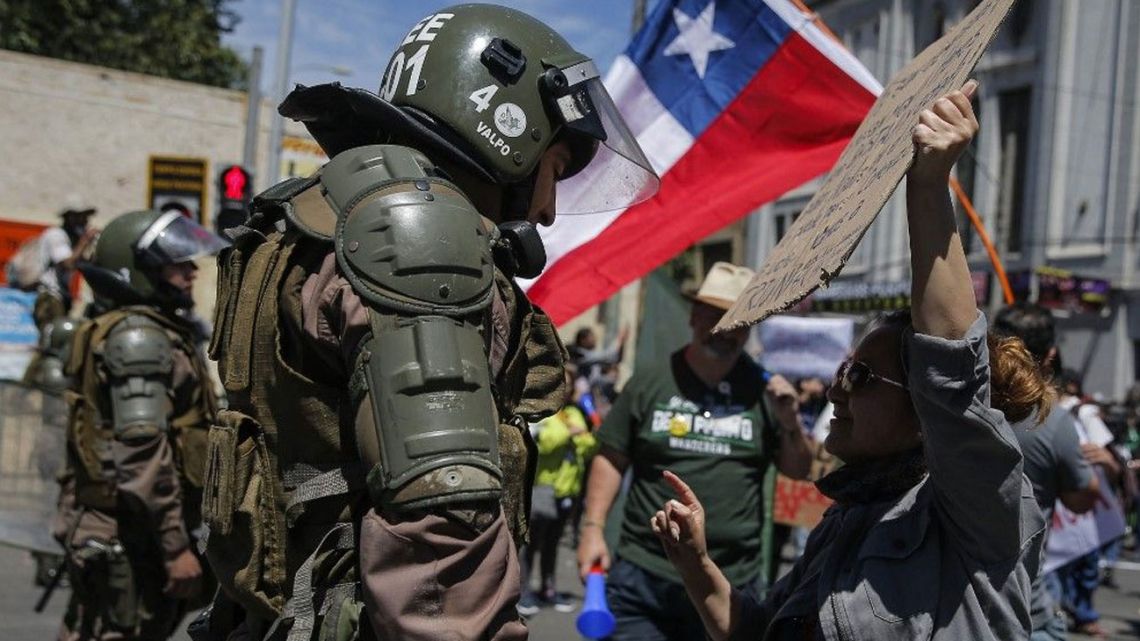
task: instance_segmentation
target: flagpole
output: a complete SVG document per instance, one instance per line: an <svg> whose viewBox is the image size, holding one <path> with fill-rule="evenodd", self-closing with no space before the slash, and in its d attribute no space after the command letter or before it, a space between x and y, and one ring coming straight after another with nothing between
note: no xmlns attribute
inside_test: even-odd
<svg viewBox="0 0 1140 641"><path fill-rule="evenodd" d="M1002 262L985 229L983 222L973 206L971 201L957 179L952 177L950 181L950 185L961 204L986 251L994 268L995 274L1002 289L1004 302L1008 305L1014 303L1014 296Z"/></svg>
<svg viewBox="0 0 1140 641"><path fill-rule="evenodd" d="M640 29L644 23L646 7L646 0L634 0L633 7L633 12L631 24L631 33L636 34Z"/></svg>

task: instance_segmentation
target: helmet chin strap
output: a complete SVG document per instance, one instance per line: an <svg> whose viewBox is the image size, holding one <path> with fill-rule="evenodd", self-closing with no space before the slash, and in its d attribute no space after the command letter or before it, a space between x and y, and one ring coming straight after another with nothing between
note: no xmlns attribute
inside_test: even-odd
<svg viewBox="0 0 1140 641"><path fill-rule="evenodd" d="M519 182L503 186L503 195L501 216L503 221L520 220L526 220L529 213L540 168L537 166L526 179Z"/></svg>

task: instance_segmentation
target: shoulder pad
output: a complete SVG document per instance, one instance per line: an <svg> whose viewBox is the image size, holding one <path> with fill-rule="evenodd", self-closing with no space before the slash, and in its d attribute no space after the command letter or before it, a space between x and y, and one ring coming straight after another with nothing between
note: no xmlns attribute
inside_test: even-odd
<svg viewBox="0 0 1140 641"><path fill-rule="evenodd" d="M103 358L111 375L116 377L157 375L171 372L173 368L172 354L174 345L164 329L152 320L142 316L132 315L119 322L110 331L104 345Z"/></svg>
<svg viewBox="0 0 1140 641"><path fill-rule="evenodd" d="M45 326L41 335L41 351L61 356L69 346L75 335L79 324L69 317L58 317Z"/></svg>
<svg viewBox="0 0 1140 641"><path fill-rule="evenodd" d="M391 144L353 148L336 156L322 169L321 180L325 196L338 217L334 241L338 264L355 290L364 300L404 313L460 315L484 309L490 302L494 272L489 229L475 207L454 185L435 176L433 166L419 151Z"/></svg>

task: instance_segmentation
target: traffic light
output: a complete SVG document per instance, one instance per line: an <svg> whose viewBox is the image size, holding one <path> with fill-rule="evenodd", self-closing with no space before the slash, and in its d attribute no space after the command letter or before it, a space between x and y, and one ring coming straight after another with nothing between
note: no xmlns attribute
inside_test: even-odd
<svg viewBox="0 0 1140 641"><path fill-rule="evenodd" d="M238 165L230 165L225 167L220 171L218 181L219 197L219 209L215 221L215 225L219 233L227 229L244 223L248 215L248 208L252 199L252 177L246 169Z"/></svg>

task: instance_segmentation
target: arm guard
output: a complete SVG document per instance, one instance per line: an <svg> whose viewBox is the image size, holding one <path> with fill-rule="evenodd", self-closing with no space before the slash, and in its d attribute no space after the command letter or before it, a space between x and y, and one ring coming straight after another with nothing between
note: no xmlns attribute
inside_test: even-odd
<svg viewBox="0 0 1140 641"><path fill-rule="evenodd" d="M113 431L116 438L122 440L148 438L167 431L171 407L167 392L173 365L172 353L175 347L164 330L151 320L141 316L129 316L111 330L105 342L103 361L109 376Z"/></svg>
<svg viewBox="0 0 1140 641"><path fill-rule="evenodd" d="M499 498L502 479L497 442L498 421L490 386L490 369L481 326L491 299L494 271L491 251L492 227L453 185L433 176L430 163L416 151L398 146L370 146L339 153L322 171L323 192L338 217L334 243L339 266L368 307L372 334L363 342L352 381L359 398L355 433L362 458L370 467L368 486L374 502L383 507L417 508Z"/></svg>

